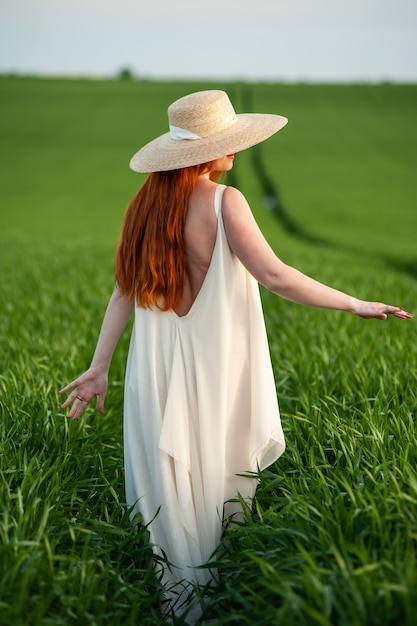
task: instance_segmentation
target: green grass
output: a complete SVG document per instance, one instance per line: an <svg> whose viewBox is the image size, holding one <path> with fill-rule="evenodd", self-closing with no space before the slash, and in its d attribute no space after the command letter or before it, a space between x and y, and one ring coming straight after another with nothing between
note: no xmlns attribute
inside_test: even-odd
<svg viewBox="0 0 417 626"><path fill-rule="evenodd" d="M88 366L112 283L113 253L124 208L142 179L126 169L130 156L143 142L164 130L166 105L176 97L194 89L225 85L71 81L0 78L1 169L0 290L0 614L1 625L163 624L159 609L161 586L152 569L152 558L147 531L133 528L124 499L122 432L123 376L130 330L124 334L114 357L105 414L101 416L92 409L78 423L69 423L59 408L58 388ZM366 322L345 314L299 307L262 292L278 393L288 449L275 465L261 473L256 502L244 525L228 528L218 560L223 574L207 608L207 617L228 625L413 625L417 594L417 474L416 470L417 348L415 322ZM416 181L411 169L416 161L415 86L234 85L226 86L239 110L279 111L291 118L288 127L261 148L237 156L233 179L247 195L267 238L284 259L318 278L361 297L386 300L416 311ZM262 199L272 189L281 202L280 211L265 211Z"/></svg>

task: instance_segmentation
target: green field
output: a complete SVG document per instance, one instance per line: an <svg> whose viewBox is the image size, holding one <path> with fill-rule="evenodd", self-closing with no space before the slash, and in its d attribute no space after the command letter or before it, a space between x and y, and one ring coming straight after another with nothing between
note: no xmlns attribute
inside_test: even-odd
<svg viewBox="0 0 417 626"><path fill-rule="evenodd" d="M130 329L126 329L115 355L104 416L91 409L79 423L68 423L59 407L58 389L88 366L112 283L113 255L125 206L144 178L128 170L129 158L143 143L166 130L166 106L177 97L201 88L226 88L238 111L278 112L290 118L288 126L264 144L237 156L230 182L244 191L268 240L282 259L324 282L362 298L380 300L417 312L417 123L417 85L293 85L50 80L0 77L0 365L0 625L152 625L164 623L159 613L160 584L154 574L146 529L134 531L124 501L122 433L123 376ZM257 498L245 524L226 530L224 551L218 557L223 576L207 607L207 618L229 625L344 626L414 625L417 596L417 346L415 321L362 321L347 314L300 307L262 292L287 448L283 458L261 475Z"/></svg>

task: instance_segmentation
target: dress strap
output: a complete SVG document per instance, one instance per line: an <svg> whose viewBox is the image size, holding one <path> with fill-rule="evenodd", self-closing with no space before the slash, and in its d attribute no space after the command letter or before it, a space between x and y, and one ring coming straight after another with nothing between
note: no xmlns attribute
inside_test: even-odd
<svg viewBox="0 0 417 626"><path fill-rule="evenodd" d="M214 202L214 206L216 217L218 217L221 207L223 194L226 187L226 185L223 185L219 184L216 189L215 191Z"/></svg>

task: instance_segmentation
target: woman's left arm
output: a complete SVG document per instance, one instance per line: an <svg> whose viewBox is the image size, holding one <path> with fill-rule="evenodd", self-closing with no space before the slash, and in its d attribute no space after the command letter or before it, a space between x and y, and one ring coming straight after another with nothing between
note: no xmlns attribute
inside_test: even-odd
<svg viewBox="0 0 417 626"><path fill-rule="evenodd" d="M68 415L69 418L78 419L88 404L96 396L98 412L103 412L108 383L108 374L112 357L118 341L128 321L134 307L134 300L125 297L116 286L109 301L103 321L94 355L89 369L76 379L68 384L59 391L60 394L71 392L61 408L67 408L71 405Z"/></svg>

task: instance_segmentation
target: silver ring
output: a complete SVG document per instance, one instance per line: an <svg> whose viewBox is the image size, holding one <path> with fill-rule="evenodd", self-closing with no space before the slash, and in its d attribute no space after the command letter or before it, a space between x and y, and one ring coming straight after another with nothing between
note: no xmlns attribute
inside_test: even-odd
<svg viewBox="0 0 417 626"><path fill-rule="evenodd" d="M83 402L86 402L86 400L81 397L77 395L76 398L77 399Z"/></svg>

